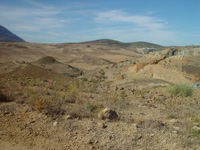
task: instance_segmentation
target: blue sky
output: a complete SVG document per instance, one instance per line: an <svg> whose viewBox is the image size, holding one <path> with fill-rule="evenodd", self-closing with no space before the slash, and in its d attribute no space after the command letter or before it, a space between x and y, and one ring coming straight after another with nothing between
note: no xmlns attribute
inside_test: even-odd
<svg viewBox="0 0 200 150"><path fill-rule="evenodd" d="M79 42L100 39L112 39L124 42L146 41L167 46L175 45L179 46L188 45L200 45L200 0L0 0L0 24L4 26L14 33L18 35L29 42L50 43Z"/></svg>

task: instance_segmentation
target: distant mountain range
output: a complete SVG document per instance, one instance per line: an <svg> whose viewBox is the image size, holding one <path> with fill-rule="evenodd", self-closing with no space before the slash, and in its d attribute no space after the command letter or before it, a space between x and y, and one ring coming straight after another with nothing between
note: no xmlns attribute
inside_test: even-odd
<svg viewBox="0 0 200 150"><path fill-rule="evenodd" d="M25 42L25 40L24 40L18 36L14 34L10 31L1 25L0 26L0 42Z"/></svg>

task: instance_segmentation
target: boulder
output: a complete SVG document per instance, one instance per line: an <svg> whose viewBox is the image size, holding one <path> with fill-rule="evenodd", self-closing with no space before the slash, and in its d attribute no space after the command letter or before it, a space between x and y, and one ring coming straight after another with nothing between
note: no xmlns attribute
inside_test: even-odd
<svg viewBox="0 0 200 150"><path fill-rule="evenodd" d="M118 118L118 117L117 113L109 108L107 108L103 109L98 115L98 118L104 120L105 119L114 120Z"/></svg>

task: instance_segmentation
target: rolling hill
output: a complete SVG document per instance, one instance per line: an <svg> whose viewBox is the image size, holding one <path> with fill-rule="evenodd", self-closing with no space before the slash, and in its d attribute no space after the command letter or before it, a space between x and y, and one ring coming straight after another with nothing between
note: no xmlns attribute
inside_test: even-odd
<svg viewBox="0 0 200 150"><path fill-rule="evenodd" d="M163 46L160 45L147 42L140 41L138 42L134 42L124 43L119 41L108 39L101 39L97 40L84 42L83 43L91 44L90 43L101 44L108 45L109 46L122 48L127 50L141 53L148 53L152 51L157 51L162 50L166 48L167 47Z"/></svg>

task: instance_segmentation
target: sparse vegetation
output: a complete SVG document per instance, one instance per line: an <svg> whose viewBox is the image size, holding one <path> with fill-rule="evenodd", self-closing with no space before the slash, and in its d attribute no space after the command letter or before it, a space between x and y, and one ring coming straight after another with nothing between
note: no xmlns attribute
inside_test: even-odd
<svg viewBox="0 0 200 150"><path fill-rule="evenodd" d="M10 66L16 65L15 69L10 68L0 63L0 74L0 132L0 139L7 139L12 142L11 138L19 144L22 140L26 142L25 146L35 149L119 149L195 149L199 149L199 134L200 112L199 108L200 102L200 98L199 89L193 89L185 85L175 85L167 88L166 93L166 86L172 83L186 83L197 78L192 76L182 77L181 69L173 70L178 64L190 62L181 59L176 62L172 59L168 58L165 60L154 58L148 59L147 55L143 58L137 58L133 57L133 60L114 65L109 62L105 63L108 59L116 57L115 61L118 62L118 56L125 51L123 48L108 48L109 45L116 46L123 43L117 43L110 41L105 47L103 44L83 43L78 45L74 44L48 45L51 48L63 48L63 56L59 58L58 53L54 59L44 56L43 68L29 63L11 63ZM56 65L51 67L56 69L52 71L44 69L49 65L62 64L63 61L70 64L63 67L74 70L72 66L82 64L91 64L92 68L83 68L83 74L78 78L74 77L72 78L63 73L53 72L57 69ZM73 58L65 61L65 54L71 49L73 52ZM102 110L112 110L118 117L112 120L108 117L111 113ZM103 58L106 54L99 56L95 58L93 55L104 53L102 52L109 52L109 58ZM87 49L88 56L81 56L84 48ZM162 69L173 69L166 73L162 73ZM117 55L111 55L116 49L118 51ZM81 54L76 61L76 54L80 52ZM176 75L180 75L181 79L176 79ZM26 59L20 59L29 62L27 56ZM142 47L144 43L137 43ZM131 52L124 55L128 57ZM37 148L39 144L43 148ZM54 50L50 54L53 56ZM158 52L160 57L162 52ZM31 47L34 49L34 43ZM196 62L199 63L198 57ZM49 147L48 143L52 143ZM161 71L161 76L158 71ZM89 71L93 68L95 70Z"/></svg>
<svg viewBox="0 0 200 150"><path fill-rule="evenodd" d="M192 120L195 121L193 122L200 123L200 118L196 117Z"/></svg>
<svg viewBox="0 0 200 150"><path fill-rule="evenodd" d="M59 100L55 100L51 101L48 105L49 106L45 108L44 113L47 115L55 117L56 116L64 115L66 111L66 110L63 105L63 102Z"/></svg>
<svg viewBox="0 0 200 150"><path fill-rule="evenodd" d="M66 110L66 114L70 115L71 118L90 118L94 116L89 112L88 112L84 106L85 105L73 105L75 106L71 108L68 108L67 112Z"/></svg>
<svg viewBox="0 0 200 150"><path fill-rule="evenodd" d="M186 97L194 95L193 94L193 90L190 86L186 85L177 85L177 84L173 86L167 88L167 92L173 94L174 95L178 95L185 96Z"/></svg>
<svg viewBox="0 0 200 150"><path fill-rule="evenodd" d="M69 87L68 87L66 95L67 100L66 98L66 100L71 103L73 103L77 102L79 97L81 93L81 89L80 89L79 85L74 83L75 84L73 84Z"/></svg>
<svg viewBox="0 0 200 150"><path fill-rule="evenodd" d="M104 106L97 101L99 100L95 100L91 103L92 102L88 102L86 106L87 110L89 110L89 112L96 114L100 112L100 111L103 107Z"/></svg>
<svg viewBox="0 0 200 150"><path fill-rule="evenodd" d="M193 135L199 138L200 138L200 129L192 129L192 131L191 131Z"/></svg>

